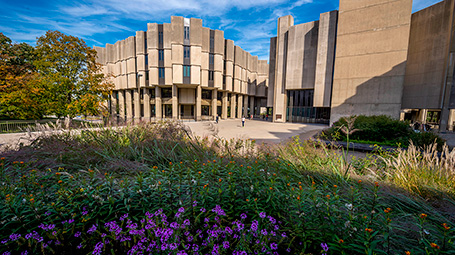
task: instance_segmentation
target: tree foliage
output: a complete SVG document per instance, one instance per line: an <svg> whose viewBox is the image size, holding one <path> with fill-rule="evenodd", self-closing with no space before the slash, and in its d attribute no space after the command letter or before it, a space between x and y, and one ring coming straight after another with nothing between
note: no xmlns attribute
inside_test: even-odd
<svg viewBox="0 0 455 255"><path fill-rule="evenodd" d="M36 58L36 54L33 47L25 43L15 44L6 36L0 33L0 118L21 119L35 119L42 118L45 112L45 107L43 103L45 89L39 76L36 72L33 62Z"/></svg>
<svg viewBox="0 0 455 255"><path fill-rule="evenodd" d="M101 65L96 62L96 51L87 46L85 42L81 39L73 36L66 35L57 31L48 31L45 35L38 38L36 48L38 59L34 62L39 74L45 79L48 98L48 112L59 117L64 116L73 117L78 114L91 115L99 115L102 104L107 99L113 84L106 81L105 77L101 72Z"/></svg>
<svg viewBox="0 0 455 255"><path fill-rule="evenodd" d="M39 37L35 48L25 43L16 44L0 32L0 118L15 119L38 119L46 115L73 117L78 114L87 115L94 115L103 114L103 104L107 99L112 87L112 85L101 71L101 65L96 62L96 51L87 46L82 39L55 31L49 31L44 35Z"/></svg>

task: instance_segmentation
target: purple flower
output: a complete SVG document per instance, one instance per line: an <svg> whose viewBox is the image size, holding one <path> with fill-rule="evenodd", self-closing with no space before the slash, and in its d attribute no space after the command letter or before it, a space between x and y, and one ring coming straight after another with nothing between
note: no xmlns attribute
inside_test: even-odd
<svg viewBox="0 0 455 255"><path fill-rule="evenodd" d="M84 215L88 214L88 211L84 211L83 210L82 215Z"/></svg>
<svg viewBox="0 0 455 255"><path fill-rule="evenodd" d="M2 254L3 255L10 255L12 254L8 251L7 251Z"/></svg>
<svg viewBox="0 0 455 255"><path fill-rule="evenodd" d="M188 226L190 225L190 220L189 219L185 219L183 223L183 225Z"/></svg>
<svg viewBox="0 0 455 255"><path fill-rule="evenodd" d="M181 216L181 212L180 214L179 212L175 214L175 218L179 218Z"/></svg>
<svg viewBox="0 0 455 255"><path fill-rule="evenodd" d="M28 251L26 250L22 252L21 255L28 255Z"/></svg>
<svg viewBox="0 0 455 255"><path fill-rule="evenodd" d="M278 247L276 243L271 243L271 248L272 250L276 250L277 248Z"/></svg>
<svg viewBox="0 0 455 255"><path fill-rule="evenodd" d="M213 210L212 208L212 212L218 213L217 214L217 215L222 216L226 216L226 215L223 209L218 205L217 204Z"/></svg>
<svg viewBox="0 0 455 255"><path fill-rule="evenodd" d="M91 234L96 231L97 227L97 225L96 224L92 225L92 226L87 232L87 233Z"/></svg>
<svg viewBox="0 0 455 255"><path fill-rule="evenodd" d="M286 238L287 236L286 232L284 232L281 234L283 238Z"/></svg>
<svg viewBox="0 0 455 255"><path fill-rule="evenodd" d="M193 207L197 206L198 202L196 201L193 202Z"/></svg>
<svg viewBox="0 0 455 255"><path fill-rule="evenodd" d="M67 221L69 222L67 223L72 224L75 220L74 219L71 219Z"/></svg>
<svg viewBox="0 0 455 255"><path fill-rule="evenodd" d="M73 235L76 237L80 237L81 233L82 232L77 232Z"/></svg>
<svg viewBox="0 0 455 255"><path fill-rule="evenodd" d="M260 212L259 214L260 218L265 218L266 217L266 213L264 212Z"/></svg>
<svg viewBox="0 0 455 255"><path fill-rule="evenodd" d="M292 249L288 248L286 250L288 253L292 251L290 250Z"/></svg>
<svg viewBox="0 0 455 255"><path fill-rule="evenodd" d="M261 234L263 235L267 235L268 233L266 229L262 229L264 230L261 230Z"/></svg>
<svg viewBox="0 0 455 255"><path fill-rule="evenodd" d="M102 247L104 246L103 242L98 242L95 247L94 251L91 253L95 255L100 255L102 252Z"/></svg>
<svg viewBox="0 0 455 255"><path fill-rule="evenodd" d="M186 208L182 207L178 209L178 212L183 213L184 213L185 209Z"/></svg>
<svg viewBox="0 0 455 255"><path fill-rule="evenodd" d="M124 214L124 215L120 217L120 221L124 221L128 216L128 212L127 214Z"/></svg>
<svg viewBox="0 0 455 255"><path fill-rule="evenodd" d="M104 233L100 236L103 238L107 236L108 235Z"/></svg>
<svg viewBox="0 0 455 255"><path fill-rule="evenodd" d="M44 214L47 216L48 216L52 213L49 211L48 211Z"/></svg>
<svg viewBox="0 0 455 255"><path fill-rule="evenodd" d="M82 247L82 243L80 243L77 247L77 249L81 249Z"/></svg>
<svg viewBox="0 0 455 255"><path fill-rule="evenodd" d="M243 212L240 216L242 220L246 219L247 217L248 216L244 213Z"/></svg>
<svg viewBox="0 0 455 255"><path fill-rule="evenodd" d="M330 249L329 248L328 245L325 243L321 243L321 247L325 253L326 252Z"/></svg>
<svg viewBox="0 0 455 255"><path fill-rule="evenodd" d="M230 236L233 232L233 231L230 227L226 227L225 230L225 232L229 234Z"/></svg>
<svg viewBox="0 0 455 255"><path fill-rule="evenodd" d="M21 234L11 234L9 237L11 241L15 241L21 237Z"/></svg>
<svg viewBox="0 0 455 255"><path fill-rule="evenodd" d="M223 243L223 247L224 249L228 249L230 246L229 241L224 241Z"/></svg>
<svg viewBox="0 0 455 255"><path fill-rule="evenodd" d="M201 208L200 211L204 213L205 211L206 213L206 209L205 208Z"/></svg>
<svg viewBox="0 0 455 255"><path fill-rule="evenodd" d="M199 246L197 244L193 244L192 246L192 250L196 252L197 251L199 250Z"/></svg>

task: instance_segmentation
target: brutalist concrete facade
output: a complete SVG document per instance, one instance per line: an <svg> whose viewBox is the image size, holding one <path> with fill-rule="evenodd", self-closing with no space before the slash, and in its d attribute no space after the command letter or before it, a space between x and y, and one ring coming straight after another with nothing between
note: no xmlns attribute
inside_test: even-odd
<svg viewBox="0 0 455 255"><path fill-rule="evenodd" d="M438 121L431 123L443 130L452 130L455 122L455 86L454 81L455 59L455 35L454 0L445 0L411 15L413 0L340 0L339 10L320 14L320 20L303 24L294 25L293 16L285 16L278 19L277 37L271 38L270 45L269 74L270 81L266 106L273 108L273 120L277 122L323 122L332 123L345 116L358 115L387 115L397 118L408 119L425 123L429 120Z"/></svg>
<svg viewBox="0 0 455 255"><path fill-rule="evenodd" d="M142 120L146 121L166 118L179 119L192 119L196 120L211 119L218 115L222 118L239 118L250 114L259 115L261 109L265 109L267 102L268 76L269 68L266 60L261 60L235 45L232 40L225 39L223 31L202 27L202 20L193 18L171 17L171 24L163 24L149 23L146 31L137 31L136 35L112 44L108 44L104 47L95 47L98 53L98 60L104 67L103 72L110 75L115 85L114 91L110 101L111 116L118 116L121 121Z"/></svg>

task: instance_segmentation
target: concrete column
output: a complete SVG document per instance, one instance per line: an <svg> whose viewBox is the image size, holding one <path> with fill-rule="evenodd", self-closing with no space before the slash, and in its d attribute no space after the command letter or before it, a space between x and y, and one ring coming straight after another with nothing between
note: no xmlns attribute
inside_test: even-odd
<svg viewBox="0 0 455 255"><path fill-rule="evenodd" d="M157 120L161 120L162 118L162 103L161 92L161 88L157 86L155 88L155 102L156 110L155 108L156 114L156 118Z"/></svg>
<svg viewBox="0 0 455 255"><path fill-rule="evenodd" d="M454 109L450 109L448 120L448 125L447 130L449 131L453 131L454 126L453 123L455 120L455 111ZM442 129L441 131L443 131Z"/></svg>
<svg viewBox="0 0 455 255"><path fill-rule="evenodd" d="M243 98L243 116L247 117L249 116L248 112L249 104L248 106L249 101L249 97L248 95L244 95Z"/></svg>
<svg viewBox="0 0 455 255"><path fill-rule="evenodd" d="M198 85L196 89L196 120L199 121L202 119L201 116L201 105L202 93L202 89L200 85Z"/></svg>
<svg viewBox="0 0 455 255"><path fill-rule="evenodd" d="M222 92L222 111L221 118L223 119L227 119L228 111L227 112L228 108L228 92L224 91L226 92Z"/></svg>
<svg viewBox="0 0 455 255"><path fill-rule="evenodd" d="M244 117L242 113L243 113L243 108L242 110L243 104L243 97L240 93L238 96L238 108L237 106L238 110L237 108L238 114L237 112L237 117L240 118Z"/></svg>
<svg viewBox="0 0 455 255"><path fill-rule="evenodd" d="M426 124L426 120L428 111L427 109L421 109L419 112L418 118L418 122L420 122L422 124Z"/></svg>
<svg viewBox="0 0 455 255"><path fill-rule="evenodd" d="M117 99L114 95L113 93L110 97L111 107L110 111L111 117L116 117L117 115L117 106L118 104Z"/></svg>
<svg viewBox="0 0 455 255"><path fill-rule="evenodd" d="M174 120L179 118L178 111L178 89L177 85L173 85L172 88L172 116Z"/></svg>
<svg viewBox="0 0 455 255"><path fill-rule="evenodd" d="M150 98L150 94L149 89L145 88L143 88L143 95L144 111L144 115L143 120L147 122L149 122L151 119L151 111Z"/></svg>
<svg viewBox="0 0 455 255"><path fill-rule="evenodd" d="M136 89L132 91L134 94L134 122L137 123L141 120L141 110L140 95L139 90L141 89Z"/></svg>
<svg viewBox="0 0 455 255"><path fill-rule="evenodd" d="M215 90L212 90L212 115L214 119L215 119L218 113L217 112L217 94L218 90L217 89L213 89Z"/></svg>
<svg viewBox="0 0 455 255"><path fill-rule="evenodd" d="M232 93L231 92L230 108L230 117L235 119L236 117L236 110L235 112L236 104L236 94Z"/></svg>
<svg viewBox="0 0 455 255"><path fill-rule="evenodd" d="M124 121L125 119L125 98L123 89L118 91L119 99L119 117L120 121Z"/></svg>
<svg viewBox="0 0 455 255"><path fill-rule="evenodd" d="M249 97L250 101L249 105L251 113L250 114L254 115L252 116L256 115L254 101L255 103L255 99L254 96L251 96Z"/></svg>
<svg viewBox="0 0 455 255"><path fill-rule="evenodd" d="M125 90L125 94L126 112L126 118L127 122L128 122L132 121L133 115L133 105L132 99L133 95L132 90L128 89L129 90Z"/></svg>

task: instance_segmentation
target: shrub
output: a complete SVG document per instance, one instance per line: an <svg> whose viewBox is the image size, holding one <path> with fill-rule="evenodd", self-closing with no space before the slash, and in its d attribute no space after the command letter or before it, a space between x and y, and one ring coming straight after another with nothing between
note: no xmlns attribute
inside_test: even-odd
<svg viewBox="0 0 455 255"><path fill-rule="evenodd" d="M421 146L421 147L430 145L435 142L438 144L438 148L441 149L445 141L435 134L430 132L417 133L412 130L408 122L399 121L385 115L375 116L367 116L361 115L355 117L353 128L357 129L357 131L351 134L349 138L351 142L357 142L355 141L395 146L404 147L410 146L409 145L412 140L414 145ZM341 118L340 120L334 123L332 127L322 132L321 137L326 137L332 140L339 140L346 141L348 136L340 130L348 125L347 118Z"/></svg>

